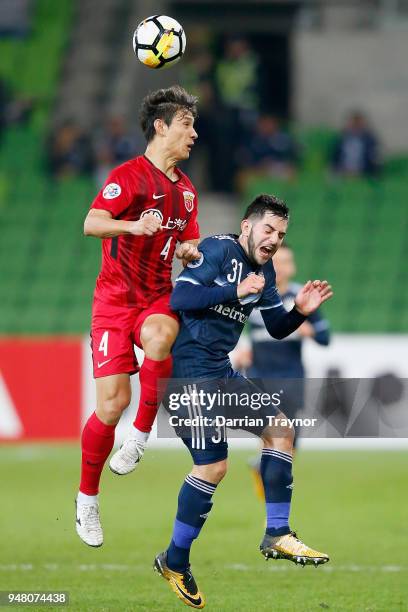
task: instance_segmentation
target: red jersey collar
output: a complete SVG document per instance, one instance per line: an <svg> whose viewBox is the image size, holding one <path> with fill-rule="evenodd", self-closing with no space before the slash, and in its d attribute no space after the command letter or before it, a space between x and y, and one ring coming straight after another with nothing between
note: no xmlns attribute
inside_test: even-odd
<svg viewBox="0 0 408 612"><path fill-rule="evenodd" d="M178 168L176 167L174 168L177 175L178 175L178 179L175 181L172 180L150 160L143 153L143 159L151 166L173 184L175 184L180 181L182 177Z"/></svg>

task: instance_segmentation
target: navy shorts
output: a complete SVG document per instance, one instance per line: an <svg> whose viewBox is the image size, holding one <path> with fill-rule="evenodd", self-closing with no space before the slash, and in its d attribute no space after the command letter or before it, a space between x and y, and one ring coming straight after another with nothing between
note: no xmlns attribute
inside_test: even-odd
<svg viewBox="0 0 408 612"><path fill-rule="evenodd" d="M210 464L226 459L228 455L227 428L243 430L258 437L270 423L270 417L275 417L282 411L279 398L268 393L263 389L231 368L223 378L211 379L173 379L169 381L163 403L168 414L170 423L189 450L196 465Z"/></svg>

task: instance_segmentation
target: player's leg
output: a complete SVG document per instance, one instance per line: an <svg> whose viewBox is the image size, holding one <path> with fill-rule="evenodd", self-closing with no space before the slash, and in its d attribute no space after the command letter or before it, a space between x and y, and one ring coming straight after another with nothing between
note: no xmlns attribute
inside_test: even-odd
<svg viewBox="0 0 408 612"><path fill-rule="evenodd" d="M98 498L100 477L105 463L113 447L115 435L115 429L122 413L130 403L131 397L130 379L129 374L117 374L96 379L97 405L95 412L90 416L83 430L81 441L82 451L81 478L78 495L76 499L77 511L76 528L78 534L84 542L91 546L101 546L103 542L103 534L99 518L99 509Z"/></svg>
<svg viewBox="0 0 408 612"><path fill-rule="evenodd" d="M156 557L154 567L170 584L173 591L186 605L196 608L203 608L205 604L204 596L200 591L195 581L190 568L190 552L193 542L197 539L213 505L212 498L217 486L224 476L227 470L227 442L210 446L207 450L196 450L192 447L191 440L184 440L191 453L195 463L192 470L184 480L178 495L178 506L171 539L168 549Z"/></svg>
<svg viewBox="0 0 408 612"><path fill-rule="evenodd" d="M158 384L159 379L166 379L171 376L172 366L171 348L176 338L179 328L177 317L155 312L145 318L140 317L136 332L135 342L144 349L145 357L139 373L140 387L140 397L138 411L131 431L121 447L112 457L110 461L110 468L115 474L124 475L130 473L135 469L143 455L161 400Z"/></svg>
<svg viewBox="0 0 408 612"><path fill-rule="evenodd" d="M304 403L304 380L301 378L292 378L289 385L285 384L286 380L281 382L285 389L285 416L291 419L295 419L298 413L301 409ZM250 459L249 465L253 479L256 496L264 503L265 499L264 489L261 474L261 455L259 455ZM266 378L262 379L258 371L252 368L251 374L251 378L257 378L256 382L266 393L273 394L279 385L279 380ZM295 430L292 454L292 458L294 457L298 441L298 437ZM261 442L261 450L262 448L262 439Z"/></svg>
<svg viewBox="0 0 408 612"><path fill-rule="evenodd" d="M140 339L145 356L140 372L141 395L137 415L133 425L139 430L149 434L153 425L161 399L158 395L158 380L171 377L172 363L171 350L179 330L179 324L176 319L164 314L155 314L148 317L141 326Z"/></svg>
<svg viewBox="0 0 408 612"><path fill-rule="evenodd" d="M198 537L212 507L212 498L217 486L225 475L227 470L227 459L204 465L195 465L184 481L179 493L178 502L178 508L171 541L167 553L168 566L172 569L178 571L185 571L189 564L190 550L194 540Z"/></svg>
<svg viewBox="0 0 408 612"><path fill-rule="evenodd" d="M260 469L265 496L267 522L265 535L260 547L263 555L267 558L285 558L301 564L312 563L316 565L329 561L328 556L310 548L300 541L290 529L289 522L293 486L292 467L293 448L295 434L286 417L272 402L257 407L257 417L263 421L263 426L250 425L244 429L259 436L263 442L263 448ZM265 391L251 381L232 371L228 375L228 383L227 390L240 396L252 398L256 402ZM244 417L248 415L248 402L242 405L239 401L235 408L234 416Z"/></svg>
<svg viewBox="0 0 408 612"><path fill-rule="evenodd" d="M267 524L264 538L260 546L261 552L266 558L287 559L303 565L310 564L316 565L329 561L329 557L324 553L314 550L303 543L290 528L289 521L293 487L292 464L294 433L293 428L286 424L278 425L286 422L284 413L278 413L275 420L276 425L265 428L261 435L263 442L263 446L260 470L265 493Z"/></svg>

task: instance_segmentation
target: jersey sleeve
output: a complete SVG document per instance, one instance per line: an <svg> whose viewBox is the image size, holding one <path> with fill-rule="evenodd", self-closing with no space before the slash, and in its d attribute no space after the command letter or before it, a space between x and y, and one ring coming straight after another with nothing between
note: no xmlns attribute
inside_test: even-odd
<svg viewBox="0 0 408 612"><path fill-rule="evenodd" d="M186 241L199 239L200 235L199 227L198 222L198 201L197 194L194 190L195 196L194 208L190 217L187 225L183 232L180 234L179 241L182 242Z"/></svg>
<svg viewBox="0 0 408 612"><path fill-rule="evenodd" d="M311 323L314 329L315 333L314 340L319 344L324 345L328 345L330 341L330 329L329 322L322 315L320 308L308 316L307 320Z"/></svg>
<svg viewBox="0 0 408 612"><path fill-rule="evenodd" d="M200 259L189 263L187 265L176 280L176 282L185 281L196 285L209 286L213 285L215 280L220 274L225 257L224 246L220 240L209 238L203 241L198 247L201 254Z"/></svg>
<svg viewBox="0 0 408 612"><path fill-rule="evenodd" d="M133 200L135 195L134 190L130 189L129 173L125 166L123 165L112 170L100 191L92 203L91 208L110 211L113 217L117 217L125 210L129 207Z"/></svg>

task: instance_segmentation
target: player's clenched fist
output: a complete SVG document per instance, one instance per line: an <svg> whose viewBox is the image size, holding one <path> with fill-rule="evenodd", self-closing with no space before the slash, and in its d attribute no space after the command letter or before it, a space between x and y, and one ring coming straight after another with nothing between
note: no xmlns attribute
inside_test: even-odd
<svg viewBox="0 0 408 612"><path fill-rule="evenodd" d="M161 227L161 221L158 217L151 213L149 213L141 218L140 220L134 222L130 228L130 233L137 236L143 235L150 236L154 235Z"/></svg>
<svg viewBox="0 0 408 612"><path fill-rule="evenodd" d="M195 260L199 260L200 256L200 252L196 246L190 243L181 243L177 248L175 254L177 258L183 260L183 263L187 264L188 263Z"/></svg>
<svg viewBox="0 0 408 612"><path fill-rule="evenodd" d="M238 298L242 298L248 295L261 293L263 291L265 283L265 279L263 275L250 274L238 285L237 290L237 294Z"/></svg>

